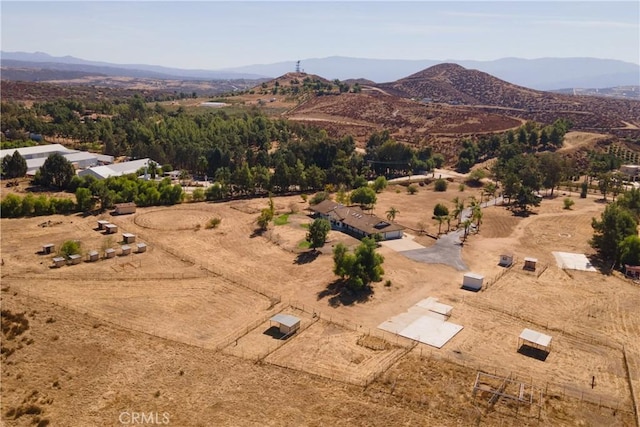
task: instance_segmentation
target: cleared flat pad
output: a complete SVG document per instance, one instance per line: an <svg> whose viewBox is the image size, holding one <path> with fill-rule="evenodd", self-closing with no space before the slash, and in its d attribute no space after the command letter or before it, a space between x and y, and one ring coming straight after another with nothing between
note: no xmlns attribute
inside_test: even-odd
<svg viewBox="0 0 640 427"><path fill-rule="evenodd" d="M436 298L428 298L411 307L407 312L395 316L379 325L378 328L413 340L418 341L437 348L441 348L460 331L464 327L447 321L445 316L432 309L436 308L451 313L450 306L438 303Z"/></svg>
<svg viewBox="0 0 640 427"><path fill-rule="evenodd" d="M552 252L556 260L558 267L565 269L580 270L582 271L597 272L597 269L595 268L584 254L575 253L557 252Z"/></svg>
<svg viewBox="0 0 640 427"><path fill-rule="evenodd" d="M401 239L394 239L380 242L381 245L389 248L395 251L400 252L411 250L424 249L425 247L418 243L414 241L415 236L405 233Z"/></svg>

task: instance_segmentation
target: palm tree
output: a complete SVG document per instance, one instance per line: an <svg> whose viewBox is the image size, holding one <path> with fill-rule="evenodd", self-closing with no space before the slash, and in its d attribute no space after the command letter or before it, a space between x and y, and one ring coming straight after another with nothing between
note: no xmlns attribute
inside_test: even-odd
<svg viewBox="0 0 640 427"><path fill-rule="evenodd" d="M458 222L457 226L459 226L461 221L461 216L463 212L464 208L464 200L460 199L459 197L455 197L452 201L454 204L454 209L452 213L453 217L457 218Z"/></svg>
<svg viewBox="0 0 640 427"><path fill-rule="evenodd" d="M386 216L388 220L393 222L394 221L396 216L400 211L393 207L392 207L386 212Z"/></svg>
<svg viewBox="0 0 640 427"><path fill-rule="evenodd" d="M441 233L441 227L443 223L444 222L446 217L438 215L437 217L436 215L436 220L437 220L439 225L438 234L439 236Z"/></svg>
<svg viewBox="0 0 640 427"><path fill-rule="evenodd" d="M472 220L476 220L476 224L477 232L481 231L480 230L480 225L482 221L483 213L481 209L480 205L476 205L473 209L472 214Z"/></svg>
<svg viewBox="0 0 640 427"><path fill-rule="evenodd" d="M472 223L471 219L467 219L462 223L464 228L464 234L463 241L466 241L467 237L469 233L469 229Z"/></svg>

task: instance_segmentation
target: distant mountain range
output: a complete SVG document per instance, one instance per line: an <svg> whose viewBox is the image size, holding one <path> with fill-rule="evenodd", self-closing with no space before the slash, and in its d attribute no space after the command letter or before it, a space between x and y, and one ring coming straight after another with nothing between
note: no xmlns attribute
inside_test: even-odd
<svg viewBox="0 0 640 427"><path fill-rule="evenodd" d="M492 61L450 60L397 60L356 58L335 56L326 58L301 59L301 67L305 72L319 75L329 79L365 79L380 83L391 82L441 63L453 63L490 74L513 84L539 90L555 90L573 88L607 88L619 86L640 85L640 65L614 60L590 58L548 58L532 59L506 58ZM0 53L2 67L52 69L114 76L193 80L274 78L295 70L295 61L212 70L191 70L140 64L117 64L84 60L70 56L54 57L44 53L4 52Z"/></svg>

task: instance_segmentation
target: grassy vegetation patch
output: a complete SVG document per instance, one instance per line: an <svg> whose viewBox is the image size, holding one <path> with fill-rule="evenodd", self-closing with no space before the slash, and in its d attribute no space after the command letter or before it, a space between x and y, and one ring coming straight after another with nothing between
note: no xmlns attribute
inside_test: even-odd
<svg viewBox="0 0 640 427"><path fill-rule="evenodd" d="M289 214L282 214L274 219L274 224L278 226L280 225L284 225L288 223Z"/></svg>
<svg viewBox="0 0 640 427"><path fill-rule="evenodd" d="M303 240L299 243L298 243L297 247L301 249L306 249L310 248L310 242L305 240Z"/></svg>

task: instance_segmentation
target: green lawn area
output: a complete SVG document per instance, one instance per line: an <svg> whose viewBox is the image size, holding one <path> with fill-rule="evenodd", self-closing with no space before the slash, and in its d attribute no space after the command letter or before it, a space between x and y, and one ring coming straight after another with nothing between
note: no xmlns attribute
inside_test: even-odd
<svg viewBox="0 0 640 427"><path fill-rule="evenodd" d="M282 214L274 219L274 223L276 226L280 225L284 225L288 223L289 214Z"/></svg>
<svg viewBox="0 0 640 427"><path fill-rule="evenodd" d="M302 249L306 249L310 248L310 242L306 241L307 240L303 240L298 244L298 248Z"/></svg>
<svg viewBox="0 0 640 427"><path fill-rule="evenodd" d="M310 226L310 224L308 223L304 223L299 225L301 226L301 227L308 230Z"/></svg>

